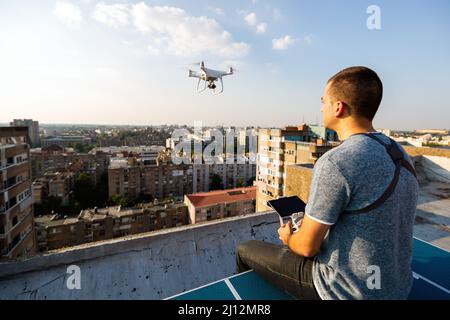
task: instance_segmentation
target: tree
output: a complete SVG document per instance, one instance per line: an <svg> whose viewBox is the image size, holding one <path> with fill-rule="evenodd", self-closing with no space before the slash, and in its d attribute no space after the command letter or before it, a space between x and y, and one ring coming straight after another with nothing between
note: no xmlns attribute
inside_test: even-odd
<svg viewBox="0 0 450 320"><path fill-rule="evenodd" d="M77 143L70 143L68 146L68 147L73 148L78 153L87 153L92 150L95 146L93 145L86 145L79 142L75 142Z"/></svg>
<svg viewBox="0 0 450 320"><path fill-rule="evenodd" d="M213 174L211 179L210 190L222 190L224 189L222 179L219 175L215 174Z"/></svg>
<svg viewBox="0 0 450 320"><path fill-rule="evenodd" d="M101 207L105 206L107 201L108 201L108 173L104 171L101 175L95 188L95 192L96 196L95 200L95 204L97 207Z"/></svg>
<svg viewBox="0 0 450 320"><path fill-rule="evenodd" d="M41 204L36 204L34 205L35 215L48 214L49 214L53 211L56 213L62 213L61 199L53 196L49 196L44 199L43 200Z"/></svg>
<svg viewBox="0 0 450 320"><path fill-rule="evenodd" d="M96 200L96 196L95 189L91 180L89 176L85 173L81 173L75 182L74 187L74 197L76 201L80 204L81 208L85 209L91 207L95 204Z"/></svg>
<svg viewBox="0 0 450 320"><path fill-rule="evenodd" d="M247 184L245 185L249 186L253 186L253 182L254 182L256 178L255 177L251 177L247 182Z"/></svg>
<svg viewBox="0 0 450 320"><path fill-rule="evenodd" d="M132 203L127 199L120 195L116 194L111 196L107 203L109 205L119 205L122 207L128 207L132 205Z"/></svg>

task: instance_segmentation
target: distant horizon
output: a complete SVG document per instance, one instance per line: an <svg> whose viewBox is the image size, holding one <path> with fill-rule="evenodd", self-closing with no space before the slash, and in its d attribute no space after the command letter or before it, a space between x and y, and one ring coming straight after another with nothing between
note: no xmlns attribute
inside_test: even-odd
<svg viewBox="0 0 450 320"><path fill-rule="evenodd" d="M194 124L169 123L161 124L112 124L90 123L43 123L36 119L32 119L34 121L38 121L40 126L88 126L93 127L98 126L109 127L107 126L130 127L142 127L165 126L183 126L194 127ZM203 124L202 127L235 127L239 128L243 127L270 128L280 128L290 126L295 126L300 124L303 122L300 122L296 124L288 124L281 126L266 126L250 125L242 126L225 124L217 125L213 125ZM450 131L450 128L434 128L426 127L410 129L399 129L380 127L375 127L376 130L408 131L427 130L446 130ZM9 122L0 122L0 126L4 126L9 127L12 120ZM323 125L321 124L311 123L305 122L306 125ZM18 118L21 119L29 119L31 118Z"/></svg>

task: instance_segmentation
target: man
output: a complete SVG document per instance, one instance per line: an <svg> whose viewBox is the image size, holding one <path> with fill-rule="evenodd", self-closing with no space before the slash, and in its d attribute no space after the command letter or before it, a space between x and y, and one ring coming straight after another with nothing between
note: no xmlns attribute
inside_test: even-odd
<svg viewBox="0 0 450 320"><path fill-rule="evenodd" d="M250 241L240 244L237 249L238 272L253 269L294 297L301 299L406 299L411 289L413 280L411 267L412 253L413 227L418 195L418 184L411 160L401 146L375 130L372 121L382 100L383 84L375 72L365 67L351 67L338 72L327 83L322 100L322 109L324 126L336 131L342 143L322 156L315 164L309 199L299 232L293 233L290 224L285 224L278 231L283 246L257 241ZM391 158L390 152L398 151Z"/></svg>

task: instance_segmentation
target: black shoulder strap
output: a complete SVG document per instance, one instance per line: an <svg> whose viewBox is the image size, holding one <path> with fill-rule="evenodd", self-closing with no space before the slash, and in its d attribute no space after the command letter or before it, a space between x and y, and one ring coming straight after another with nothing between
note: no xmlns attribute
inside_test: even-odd
<svg viewBox="0 0 450 320"><path fill-rule="evenodd" d="M405 158L403 153L397 145L395 141L390 138L390 144L386 143L379 138L374 135L366 133L359 133L369 137L373 139L384 146L389 154L395 165L395 169L394 176L390 184L385 191L376 201L369 205L364 208L356 210L347 210L343 213L350 214L358 214L367 212L372 210L378 207L387 200L394 191L399 179L401 166L403 166L411 173L417 178L416 172L413 167Z"/></svg>

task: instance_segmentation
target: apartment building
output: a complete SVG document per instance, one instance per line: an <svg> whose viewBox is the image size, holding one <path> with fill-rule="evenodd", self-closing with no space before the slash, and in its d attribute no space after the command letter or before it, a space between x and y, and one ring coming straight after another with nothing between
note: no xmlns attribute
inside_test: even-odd
<svg viewBox="0 0 450 320"><path fill-rule="evenodd" d="M34 201L36 203L41 204L46 197L50 196L61 199L61 204L66 206L69 202L70 198L70 194L73 189L75 182L75 173L70 171L65 172L49 172L45 174L42 178L34 180L32 186L33 187Z"/></svg>
<svg viewBox="0 0 450 320"><path fill-rule="evenodd" d="M10 124L11 127L22 127L24 126L28 128L28 134L30 139L29 143L32 148L34 148L39 147L41 143L39 129L39 123L38 121L34 121L31 119L14 119Z"/></svg>
<svg viewBox="0 0 450 320"><path fill-rule="evenodd" d="M190 222L192 224L222 218L253 213L255 212L256 191L256 187L245 187L226 190L222 190L185 195L184 202L188 209Z"/></svg>
<svg viewBox="0 0 450 320"><path fill-rule="evenodd" d="M290 126L282 129L259 129L258 142L257 172L256 177L257 192L256 207L257 212L265 211L271 209L267 205L267 201L285 196L285 188L286 168L290 165L300 163L307 163L314 164L320 156L339 143L335 141L325 141L321 136L328 136L335 140L338 136L315 127L315 133L306 124L302 124L297 127Z"/></svg>
<svg viewBox="0 0 450 320"><path fill-rule="evenodd" d="M228 189L246 186L248 181L256 178L256 163L252 163L246 159L245 163L239 163L235 160L234 163L227 163L221 158L217 163L211 164L193 164L193 193L210 191L210 186L214 175L220 176L224 189Z"/></svg>
<svg viewBox="0 0 450 320"><path fill-rule="evenodd" d="M47 147L53 145L57 145L63 147L68 147L71 145L79 144L86 145L90 145L92 141L93 140L89 137L79 136L58 136L54 137L50 137L42 139L41 142L42 147Z"/></svg>
<svg viewBox="0 0 450 320"><path fill-rule="evenodd" d="M121 208L120 206L114 207L82 210L78 217L73 218L63 217L56 215L48 215L36 217L36 227L38 248L40 252L87 243L121 237L168 228L185 225L189 223L187 206L182 203L174 203L168 202L166 203L154 204L150 203L140 208Z"/></svg>
<svg viewBox="0 0 450 320"><path fill-rule="evenodd" d="M155 161L146 160L146 158L133 156L126 158L112 158L108 171L108 180L109 196L118 195L131 199L137 198L142 194L154 199L163 200L168 198L183 199L184 194L192 193L192 165L179 164L181 165L174 164L165 156L158 157Z"/></svg>
<svg viewBox="0 0 450 320"><path fill-rule="evenodd" d="M43 177L46 172L54 172L71 171L77 174L83 172L92 175L93 182L100 177L100 175L108 170L110 159L110 155L101 151L83 154L67 151L64 147L53 145L50 146L31 150L30 154L31 158L32 174L33 180Z"/></svg>
<svg viewBox="0 0 450 320"><path fill-rule="evenodd" d="M0 243L0 259L14 259L27 258L33 255L36 249L36 245L34 231L33 206L33 200L31 184L31 173L29 157L28 131L27 127L1 127L0 130Z"/></svg>

